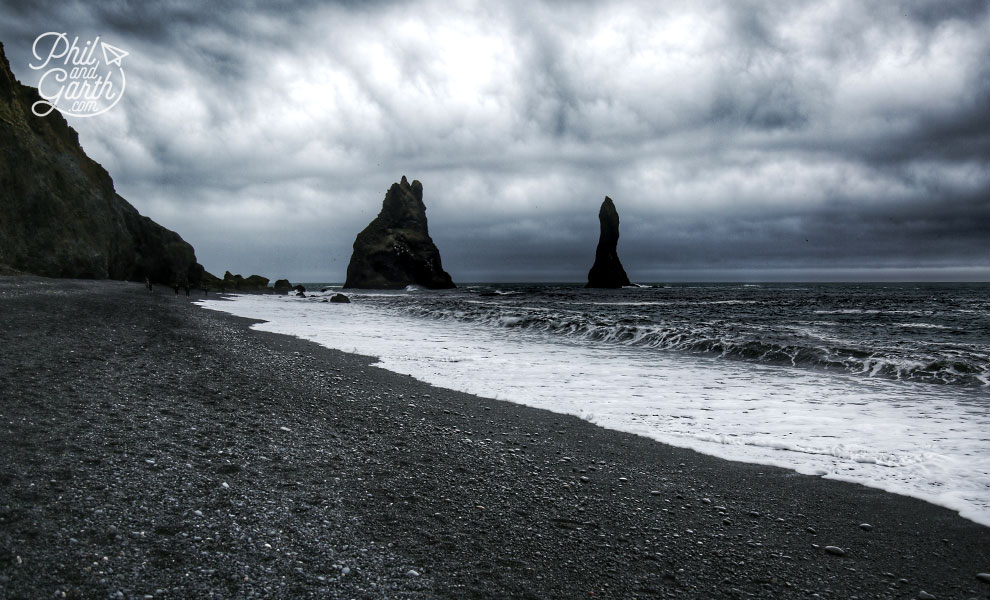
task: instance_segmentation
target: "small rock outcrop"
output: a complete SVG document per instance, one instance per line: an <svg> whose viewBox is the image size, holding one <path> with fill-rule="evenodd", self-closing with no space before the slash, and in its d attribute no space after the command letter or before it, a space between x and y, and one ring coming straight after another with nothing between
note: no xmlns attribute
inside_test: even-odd
<svg viewBox="0 0 990 600"><path fill-rule="evenodd" d="M351 302L348 296L340 293L336 293L330 298L330 302L335 303L349 303Z"/></svg>
<svg viewBox="0 0 990 600"><path fill-rule="evenodd" d="M200 286L204 279L204 268L197 262L193 248L176 233L143 216L116 192L110 174L87 156L80 145L77 134L56 109L44 117L38 117L31 110L32 104L41 99L36 88L23 85L15 79L0 43L0 262L3 272L24 272L42 276L143 281L147 278L155 284Z"/></svg>
<svg viewBox="0 0 990 600"><path fill-rule="evenodd" d="M274 287L274 293L283 295L287 295L289 291L293 288L292 284L286 279L280 279L275 282Z"/></svg>
<svg viewBox="0 0 990 600"><path fill-rule="evenodd" d="M443 270L439 251L428 233L426 209L422 199L423 188L420 182L415 180L410 184L404 175L400 182L393 184L387 192L380 213L357 237L353 246L353 253L348 266L344 288L389 289L401 289L412 284L433 289L455 288L449 274Z"/></svg>
<svg viewBox="0 0 990 600"><path fill-rule="evenodd" d="M617 244L619 237L619 219L617 211L611 199L607 195L599 210L600 232L600 237L596 251L595 261L588 275L587 288L617 288L632 285L622 266L617 254Z"/></svg>
<svg viewBox="0 0 990 600"><path fill-rule="evenodd" d="M228 292L253 293L264 293L270 291L268 287L269 279L259 275L252 275L246 278L238 274L231 274L230 271L226 271L220 285L221 289Z"/></svg>

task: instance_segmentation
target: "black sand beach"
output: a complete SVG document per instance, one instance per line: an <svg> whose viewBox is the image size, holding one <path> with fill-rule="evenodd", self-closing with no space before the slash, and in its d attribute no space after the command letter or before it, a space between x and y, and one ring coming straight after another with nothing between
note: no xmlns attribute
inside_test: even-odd
<svg viewBox="0 0 990 600"><path fill-rule="evenodd" d="M990 571L990 530L934 505L851 484L824 480L774 468L729 462L597 427L578 419L433 387L368 365L373 359L329 350L302 340L249 330L248 321L201 309L163 288L150 294L139 284L2 277L0 289L0 598L201 598L208 597L451 598L854 598L988 598L990 589L976 574Z"/></svg>

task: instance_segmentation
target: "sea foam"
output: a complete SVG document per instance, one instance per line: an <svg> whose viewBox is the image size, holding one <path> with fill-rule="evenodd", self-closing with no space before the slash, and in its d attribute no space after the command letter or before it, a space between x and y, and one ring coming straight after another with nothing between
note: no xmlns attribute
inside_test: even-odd
<svg viewBox="0 0 990 600"><path fill-rule="evenodd" d="M990 527L990 407L985 392L974 388L868 378L782 366L722 360L713 356L670 352L660 353L632 345L616 345L582 336L580 340L471 321L420 318L364 302L358 293L353 304L326 304L319 297L239 296L232 301L201 301L203 307L266 321L253 326L258 329L297 336L333 348L378 357L380 367L417 378L434 385L578 416L604 427L637 434L725 459L785 467L801 473L854 482L925 500L958 511L962 516Z"/></svg>

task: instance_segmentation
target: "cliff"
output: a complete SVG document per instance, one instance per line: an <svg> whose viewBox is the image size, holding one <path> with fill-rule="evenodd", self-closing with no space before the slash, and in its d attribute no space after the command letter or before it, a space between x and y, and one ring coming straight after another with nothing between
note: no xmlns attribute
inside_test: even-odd
<svg viewBox="0 0 990 600"><path fill-rule="evenodd" d="M449 274L443 270L439 252L428 232L426 209L422 199L423 188L420 182L415 180L410 184L404 175L400 182L393 184L387 192L380 213L355 239L344 288L401 289L411 284L436 289L455 287Z"/></svg>
<svg viewBox="0 0 990 600"><path fill-rule="evenodd" d="M619 219L617 211L611 199L607 195L599 210L600 232L600 237L596 251L595 261L589 273L586 288L617 288L632 285L623 268L617 254L617 245L619 237Z"/></svg>
<svg viewBox="0 0 990 600"><path fill-rule="evenodd" d="M116 192L109 174L85 154L79 143L78 136L56 109L44 118L31 113L31 104L41 99L36 89L20 84L13 75L0 42L0 267L43 276L144 281L145 276L157 283L188 282L196 286L204 274L203 267L197 263L193 248L178 235L143 216Z"/></svg>

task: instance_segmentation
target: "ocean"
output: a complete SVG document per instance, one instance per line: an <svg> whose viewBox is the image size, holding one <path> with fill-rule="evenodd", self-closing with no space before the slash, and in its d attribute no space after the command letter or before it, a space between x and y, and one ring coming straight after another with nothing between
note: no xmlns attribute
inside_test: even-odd
<svg viewBox="0 0 990 600"><path fill-rule="evenodd" d="M859 483L943 505L980 524L990 524L990 284L675 284L592 291L577 285L466 285L454 290L346 291L352 304L325 303L340 287L307 283L307 297L239 295L232 301L208 300L199 303L207 308L265 321L254 327L312 340L325 346L377 357L379 367L415 377L434 385L574 415L597 424L727 459L784 467L803 473Z"/></svg>

